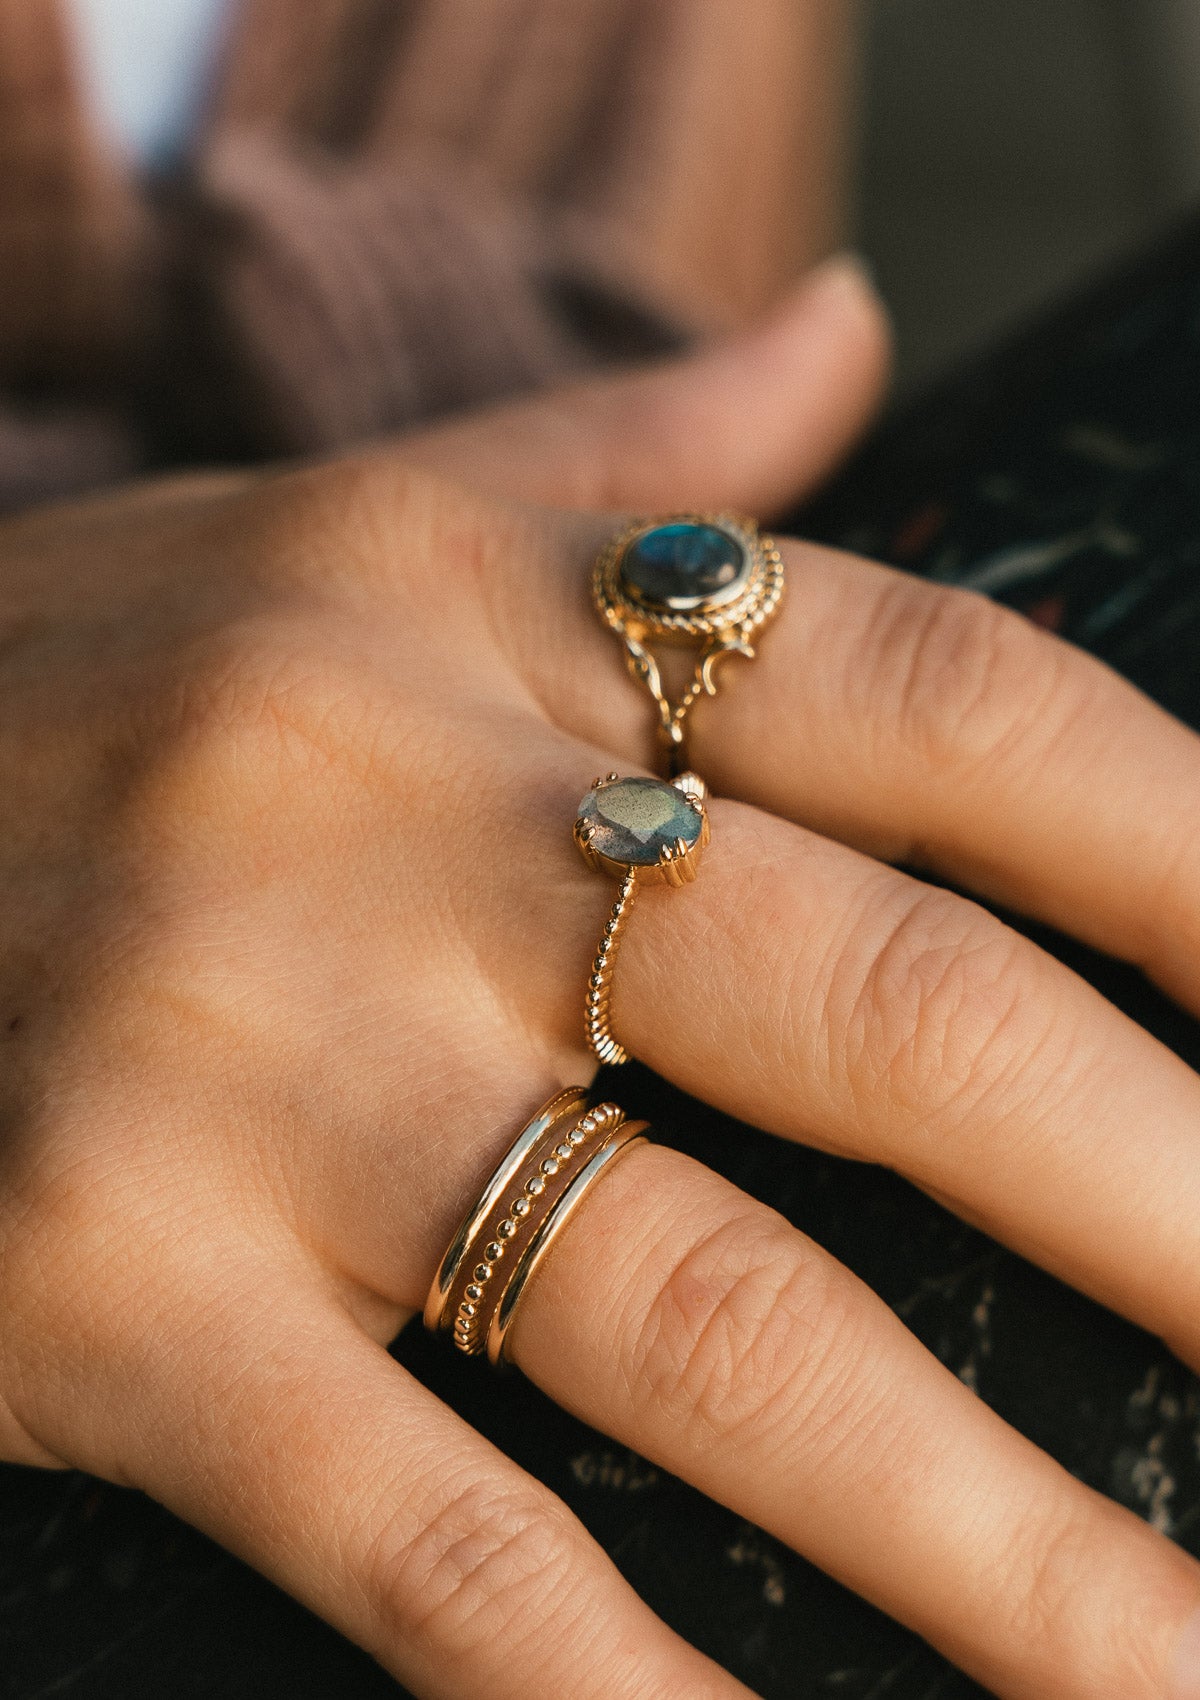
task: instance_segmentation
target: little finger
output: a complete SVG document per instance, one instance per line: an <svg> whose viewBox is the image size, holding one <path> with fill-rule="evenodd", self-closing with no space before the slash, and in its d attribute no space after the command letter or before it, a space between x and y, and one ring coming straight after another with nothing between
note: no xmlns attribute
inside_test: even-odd
<svg viewBox="0 0 1200 1700"><path fill-rule="evenodd" d="M1137 1518L1086 1488L1008 1426L930 1355L871 1291L777 1215L679 1153L652 1146L633 1152L586 1197L528 1290L509 1336L516 1361L551 1395L577 1414L758 1524L916 1630L1004 1700L1197 1700L1200 1666L1186 1672L1181 1662L1200 1604L1200 1567Z"/></svg>

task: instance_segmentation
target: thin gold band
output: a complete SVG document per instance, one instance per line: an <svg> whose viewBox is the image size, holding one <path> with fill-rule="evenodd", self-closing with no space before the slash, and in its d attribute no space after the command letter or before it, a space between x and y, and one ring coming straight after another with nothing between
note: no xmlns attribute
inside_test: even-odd
<svg viewBox="0 0 1200 1700"><path fill-rule="evenodd" d="M549 1100L520 1131L458 1228L433 1278L424 1309L425 1325L433 1332L451 1331L456 1348L473 1357L486 1350L493 1363L499 1363L504 1339L521 1293L559 1228L576 1206L564 1203L582 1181L584 1191L610 1160L595 1161L611 1149L623 1149L628 1140L623 1111L608 1102L587 1110L583 1088L570 1088ZM495 1319L503 1306L505 1319L497 1332Z"/></svg>
<svg viewBox="0 0 1200 1700"><path fill-rule="evenodd" d="M450 1293L475 1248L481 1243L481 1230L502 1197L511 1187L528 1158L549 1132L568 1116L581 1117L587 1106L586 1089L573 1086L553 1096L525 1124L501 1159L478 1198L466 1214L438 1267L424 1307L424 1325L435 1333L444 1326Z"/></svg>
<svg viewBox="0 0 1200 1700"><path fill-rule="evenodd" d="M603 1104L581 1116L558 1119L529 1153L524 1165L515 1174L511 1188L482 1223L478 1238L465 1259L467 1266L450 1292L450 1324L456 1346L469 1356L483 1351L492 1316L502 1299L524 1247L556 1205L559 1197L572 1183L580 1164L595 1146L624 1121L623 1113L613 1104ZM475 1264L470 1260L477 1249L481 1260Z"/></svg>
<svg viewBox="0 0 1200 1700"><path fill-rule="evenodd" d="M576 1211L591 1187L611 1164L634 1145L647 1143L645 1121L623 1124L605 1140L558 1198L524 1250L492 1316L486 1339L488 1360L494 1367L507 1359L506 1343L517 1308L528 1284L553 1244Z"/></svg>

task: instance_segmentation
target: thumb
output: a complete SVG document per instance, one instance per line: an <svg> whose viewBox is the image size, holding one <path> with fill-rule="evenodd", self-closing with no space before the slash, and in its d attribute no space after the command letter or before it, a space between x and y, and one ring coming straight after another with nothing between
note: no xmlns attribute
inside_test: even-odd
<svg viewBox="0 0 1200 1700"><path fill-rule="evenodd" d="M413 435L398 445L405 460L507 498L570 508L657 510L734 508L766 516L785 509L829 473L866 426L881 401L889 365L890 341L884 309L859 262L840 255L816 268L764 321L747 331L684 357L612 374L486 409Z"/></svg>

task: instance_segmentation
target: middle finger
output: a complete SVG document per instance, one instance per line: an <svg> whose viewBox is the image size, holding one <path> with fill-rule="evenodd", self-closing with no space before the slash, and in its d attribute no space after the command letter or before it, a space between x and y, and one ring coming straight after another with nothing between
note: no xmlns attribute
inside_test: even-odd
<svg viewBox="0 0 1200 1700"><path fill-rule="evenodd" d="M732 663L721 677L719 698L696 703L689 734L690 761L718 793L749 802L885 858L929 868L980 894L1041 919L1144 969L1173 996L1200 1011L1200 738L1100 661L978 593L939 585L831 549L785 541L789 595L752 664ZM653 716L649 698L624 676L619 650L588 607L587 562L606 541L614 523L591 519L572 522L569 566L557 559L549 581L562 623L575 634L554 691L566 724L636 760L652 759ZM554 646L541 642L530 666L543 669Z"/></svg>

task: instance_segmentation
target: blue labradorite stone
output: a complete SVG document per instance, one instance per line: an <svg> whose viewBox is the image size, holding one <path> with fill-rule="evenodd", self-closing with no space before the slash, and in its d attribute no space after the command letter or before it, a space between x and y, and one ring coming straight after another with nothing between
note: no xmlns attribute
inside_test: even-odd
<svg viewBox="0 0 1200 1700"><path fill-rule="evenodd" d="M703 523L674 522L651 529L628 546L621 561L621 574L627 585L647 601L659 605L692 607L712 599L722 599L744 580L749 565L745 548L734 536L717 526Z"/></svg>
<svg viewBox="0 0 1200 1700"><path fill-rule="evenodd" d="M646 867L657 862L662 851L682 839L690 848L698 842L702 829L702 818L677 788L657 779L629 778L606 783L590 791L579 806L580 825L594 829L590 848L616 862Z"/></svg>

